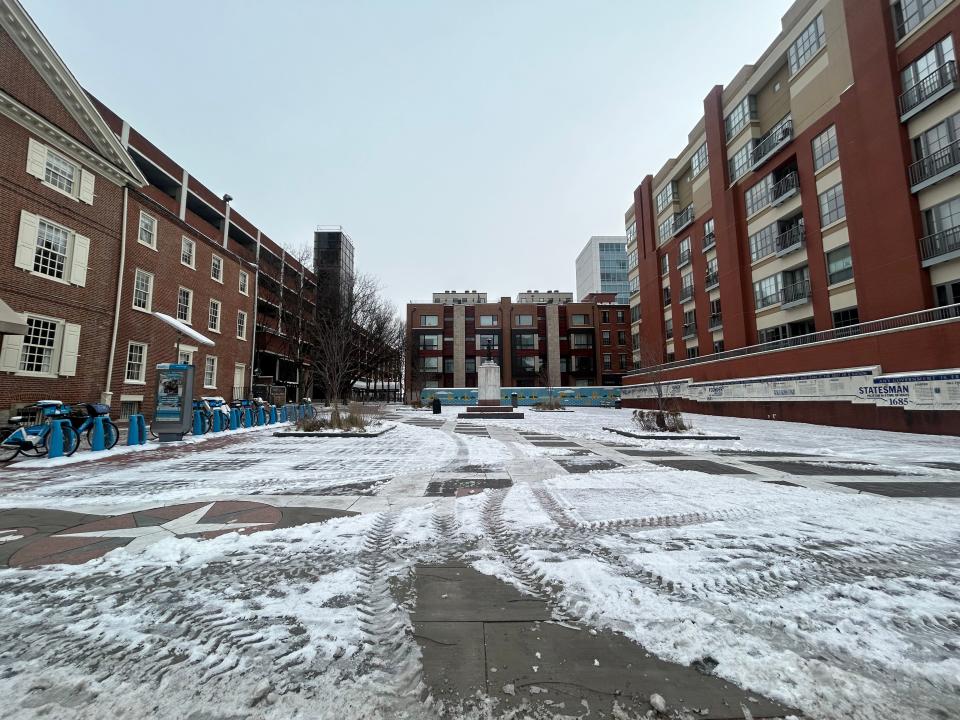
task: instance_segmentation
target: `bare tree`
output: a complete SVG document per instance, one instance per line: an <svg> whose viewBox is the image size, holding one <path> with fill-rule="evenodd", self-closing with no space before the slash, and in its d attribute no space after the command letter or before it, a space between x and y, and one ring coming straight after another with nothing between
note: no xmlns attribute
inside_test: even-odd
<svg viewBox="0 0 960 720"><path fill-rule="evenodd" d="M292 273L292 278L285 277L281 299L282 325L290 358L295 364L298 370L298 379L297 400L304 398L313 383L314 364L310 362L312 345L315 338L316 313L314 303L317 299L316 283L307 275L313 264L313 251L310 244L304 244L286 252L288 256L300 266L301 272L292 272L288 263L284 267L284 273Z"/></svg>

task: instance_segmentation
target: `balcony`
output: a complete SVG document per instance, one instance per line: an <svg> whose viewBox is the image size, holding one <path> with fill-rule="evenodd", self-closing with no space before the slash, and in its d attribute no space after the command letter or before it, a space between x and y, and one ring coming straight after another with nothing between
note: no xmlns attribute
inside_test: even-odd
<svg viewBox="0 0 960 720"><path fill-rule="evenodd" d="M710 330L714 330L718 329L722 327L722 313L717 313L709 315L709 321L708 326Z"/></svg>
<svg viewBox="0 0 960 720"><path fill-rule="evenodd" d="M690 263L692 254L690 249L682 250L679 254L678 264L677 265L678 269Z"/></svg>
<svg viewBox="0 0 960 720"><path fill-rule="evenodd" d="M804 280L784 287L780 290L780 296L781 308L784 309L800 305L809 301L811 293L810 280Z"/></svg>
<svg viewBox="0 0 960 720"><path fill-rule="evenodd" d="M781 148L791 141L793 137L792 119L788 116L779 122L757 141L751 153L751 170L754 170L761 165Z"/></svg>
<svg viewBox="0 0 960 720"><path fill-rule="evenodd" d="M776 236L775 241L775 248L777 257L781 257L797 250L803 246L805 237L805 230L803 222L801 221Z"/></svg>
<svg viewBox="0 0 960 720"><path fill-rule="evenodd" d="M782 204L799 192L799 179L797 171L791 171L779 181L774 184L770 190L769 197L769 205L774 207Z"/></svg>
<svg viewBox="0 0 960 720"><path fill-rule="evenodd" d="M926 108L956 88L957 74L955 62L951 60L946 62L920 81L906 90L899 96L898 101L902 122L906 121Z"/></svg>
<svg viewBox="0 0 960 720"><path fill-rule="evenodd" d="M673 235L675 235L688 226L694 221L694 213L692 204L690 204L682 211L674 215L673 222Z"/></svg>
<svg viewBox="0 0 960 720"><path fill-rule="evenodd" d="M694 289L692 285L682 287L679 295L679 299L681 303L685 303L691 301L694 296Z"/></svg>
<svg viewBox="0 0 960 720"><path fill-rule="evenodd" d="M709 290L718 285L719 283L718 271L715 270L711 272L707 272L705 276L705 289Z"/></svg>
<svg viewBox="0 0 960 720"><path fill-rule="evenodd" d="M697 326L695 322L691 323L685 323L683 326L683 338L685 339L696 336L697 332Z"/></svg>
<svg viewBox="0 0 960 720"><path fill-rule="evenodd" d="M943 262L960 257L960 225L926 236L920 240L920 245L923 267L928 267Z"/></svg>
<svg viewBox="0 0 960 720"><path fill-rule="evenodd" d="M716 245L716 237L715 232L710 232L704 236L702 250L705 252Z"/></svg>
<svg viewBox="0 0 960 720"><path fill-rule="evenodd" d="M917 192L938 182L960 171L960 141L955 141L941 149L911 164L908 169L912 192Z"/></svg>

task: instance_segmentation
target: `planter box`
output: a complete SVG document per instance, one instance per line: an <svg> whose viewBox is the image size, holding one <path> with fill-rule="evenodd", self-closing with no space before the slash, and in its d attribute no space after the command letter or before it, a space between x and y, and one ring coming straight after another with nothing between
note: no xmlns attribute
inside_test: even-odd
<svg viewBox="0 0 960 720"><path fill-rule="evenodd" d="M673 440L677 441L690 440L741 440L740 436L728 435L705 435L689 433L640 433L607 427L603 427L604 430L624 436L636 439L655 440Z"/></svg>
<svg viewBox="0 0 960 720"><path fill-rule="evenodd" d="M280 431L272 433L274 437L322 437L345 438L373 438L378 437L391 430L395 429L397 425L388 425L379 430L362 432L352 431L341 432L333 431Z"/></svg>

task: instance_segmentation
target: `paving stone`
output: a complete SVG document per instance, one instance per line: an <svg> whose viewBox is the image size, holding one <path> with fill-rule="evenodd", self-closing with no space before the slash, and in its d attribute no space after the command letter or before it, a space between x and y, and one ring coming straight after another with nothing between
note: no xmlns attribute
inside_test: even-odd
<svg viewBox="0 0 960 720"><path fill-rule="evenodd" d="M415 622L455 621L460 622L500 621L507 622L546 620L551 618L551 613L545 602L533 596L523 595L511 585L463 566L438 566L418 565L415 570L416 607L411 613L411 619Z"/></svg>
<svg viewBox="0 0 960 720"><path fill-rule="evenodd" d="M755 473L741 468L716 462L711 460L691 459L679 459L677 460L650 460L655 464L680 470L684 470L695 471L715 475L754 475Z"/></svg>
<svg viewBox="0 0 960 720"><path fill-rule="evenodd" d="M842 486L865 492L891 497L960 497L960 483L955 482L833 482L831 484Z"/></svg>
<svg viewBox="0 0 960 720"><path fill-rule="evenodd" d="M428 497L451 497L456 496L459 490L468 489L472 490L495 489L501 489L512 486L512 479L505 478L487 478L479 479L471 478L438 480L429 482L424 495Z"/></svg>
<svg viewBox="0 0 960 720"><path fill-rule="evenodd" d="M486 692L486 673L483 622L454 622L413 622L413 636L422 648L422 678L434 698L458 707L464 700L472 698L477 692Z"/></svg>
<svg viewBox="0 0 960 720"><path fill-rule="evenodd" d="M562 457L553 459L570 474L583 474L595 471L611 470L623 466L615 461L602 458L584 460L566 459Z"/></svg>
<svg viewBox="0 0 960 720"><path fill-rule="evenodd" d="M895 471L882 469L867 463L844 463L844 466L798 461L763 461L749 461L753 464L793 475L802 476L892 476L899 474Z"/></svg>
<svg viewBox="0 0 960 720"><path fill-rule="evenodd" d="M616 450L622 454L631 456L644 457L648 456L659 457L684 456L685 454L680 452L668 450L660 450L616 447Z"/></svg>

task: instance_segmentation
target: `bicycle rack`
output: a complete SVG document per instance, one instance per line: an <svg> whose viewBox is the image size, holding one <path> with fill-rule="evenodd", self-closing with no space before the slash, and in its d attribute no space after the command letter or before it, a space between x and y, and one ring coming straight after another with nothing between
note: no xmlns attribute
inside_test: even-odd
<svg viewBox="0 0 960 720"><path fill-rule="evenodd" d="M231 408L230 414L229 427L230 430L235 430L239 428L240 422L240 409L236 408Z"/></svg>
<svg viewBox="0 0 960 720"><path fill-rule="evenodd" d="M64 453L64 439L63 428L64 424L72 426L70 420L53 420L47 443L48 452L47 457L52 458L63 457Z"/></svg>
<svg viewBox="0 0 960 720"><path fill-rule="evenodd" d="M91 451L101 451L105 450L105 436L104 417L98 416L93 418L93 429L91 441Z"/></svg>
<svg viewBox="0 0 960 720"><path fill-rule="evenodd" d="M202 411L198 410L194 410L193 421L193 431L194 435L199 436L203 435L204 424Z"/></svg>
<svg viewBox="0 0 960 720"><path fill-rule="evenodd" d="M213 433L221 432L222 428L222 415L218 409L214 409L212 414L212 418L211 429Z"/></svg>
<svg viewBox="0 0 960 720"><path fill-rule="evenodd" d="M278 421L277 407L273 404L270 409L270 424L276 424Z"/></svg>
<svg viewBox="0 0 960 720"><path fill-rule="evenodd" d="M264 410L262 406L258 406L257 411L257 425L261 426L266 424L266 420Z"/></svg>
<svg viewBox="0 0 960 720"><path fill-rule="evenodd" d="M145 419L142 414L130 414L127 443L128 446L145 444L147 441L147 436Z"/></svg>

